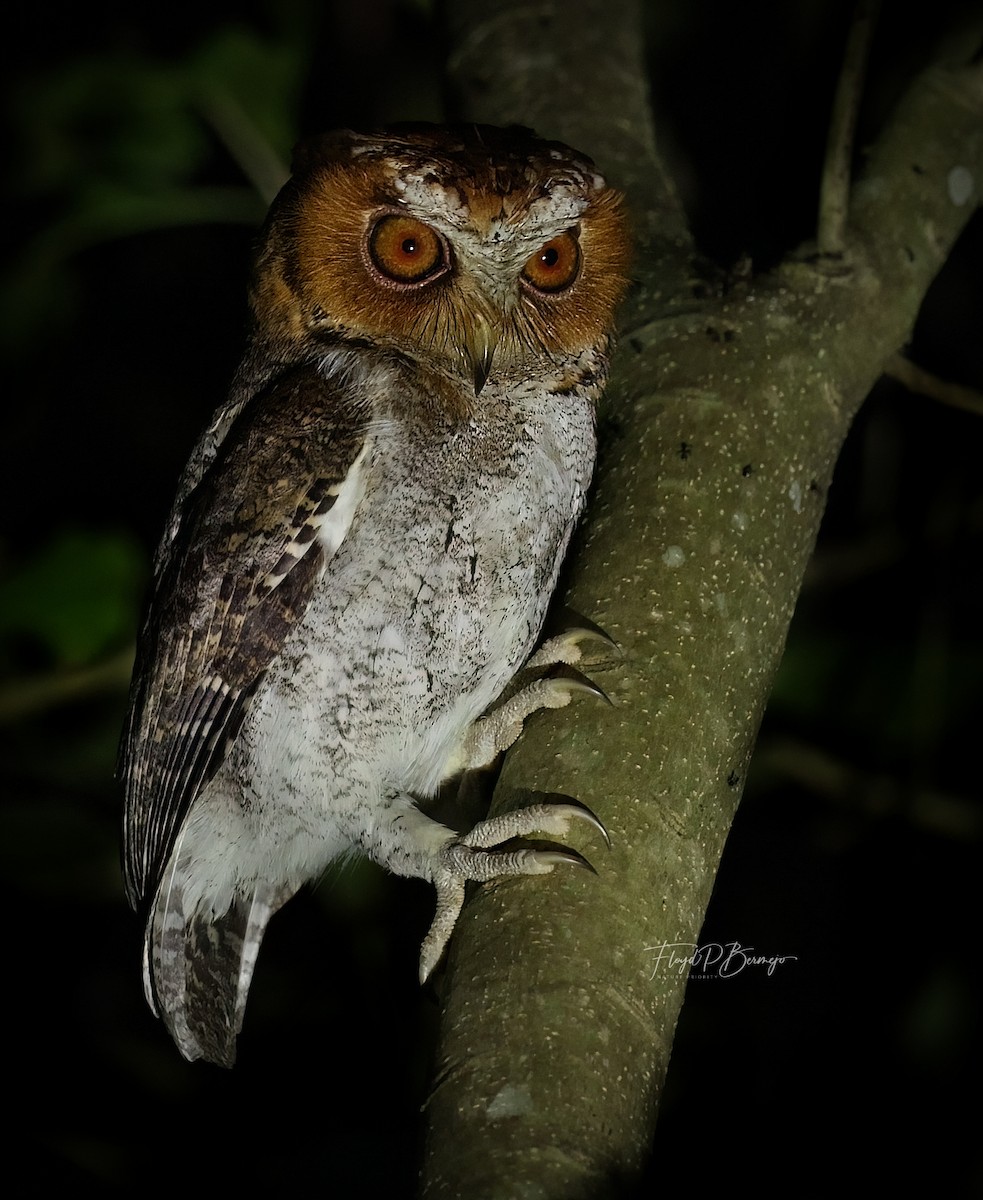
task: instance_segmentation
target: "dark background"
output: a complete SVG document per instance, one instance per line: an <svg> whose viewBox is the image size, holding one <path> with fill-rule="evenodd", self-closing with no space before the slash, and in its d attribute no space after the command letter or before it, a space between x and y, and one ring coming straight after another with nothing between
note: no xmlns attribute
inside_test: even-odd
<svg viewBox="0 0 983 1200"><path fill-rule="evenodd" d="M193 19L121 4L21 13L6 50L6 270L0 295L6 396L0 466L0 874L4 912L8 1164L29 1174L25 1194L71 1183L160 1191L187 1181L267 1190L315 1183L337 1194L412 1194L437 1004L415 985L418 946L433 910L430 889L356 863L294 901L272 924L257 972L234 1073L183 1062L141 998L139 922L122 901L117 862L118 795L111 773L125 702L126 663L154 545L190 445L222 394L242 347L250 243L264 209L212 115L216 94L235 103L234 127L286 157L297 135L339 125L441 116L441 37L425 3L269 4L204 6ZM746 1183L762 1194L824 1195L846 1183L962 1195L981 1184L976 879L982 827L979 780L983 484L980 418L881 382L863 409L838 467L822 535L702 938L790 957L769 978L762 969L691 981L644 1193L681 1185L703 1191ZM775 3L671 5L650 22L652 81L703 249L726 265L745 255L764 268L811 234L829 103L849 6ZM939 375L983 390L983 222L977 214L931 292L912 338L911 357ZM935 4L882 18L858 142L861 151L957 6Z"/></svg>

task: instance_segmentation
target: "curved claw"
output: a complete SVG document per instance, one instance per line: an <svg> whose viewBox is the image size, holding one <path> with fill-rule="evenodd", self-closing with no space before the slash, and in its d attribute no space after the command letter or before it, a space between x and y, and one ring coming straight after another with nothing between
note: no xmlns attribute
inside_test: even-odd
<svg viewBox="0 0 983 1200"><path fill-rule="evenodd" d="M583 615L578 614L576 620L576 626L569 631L568 636L574 636L578 634L585 635L578 640L593 640L602 642L619 657L623 657L622 647L601 627Z"/></svg>
<svg viewBox="0 0 983 1200"><path fill-rule="evenodd" d="M588 617L568 605L562 605L553 612L547 622L546 638L563 637L575 637L579 634L593 635L596 640L604 641L611 648L622 654L621 647L607 632L604 628Z"/></svg>
<svg viewBox="0 0 983 1200"><path fill-rule="evenodd" d="M592 810L584 803L573 797L563 796L557 803L558 807L569 809L569 815L583 821L591 826L600 833L608 849L611 850L611 840L605 826Z"/></svg>
<svg viewBox="0 0 983 1200"><path fill-rule="evenodd" d="M547 873L556 865L566 865L598 874L596 869L583 855L562 845L514 848L502 844L517 838L526 839L540 831L563 839L569 831L569 821L576 819L587 823L600 833L609 848L612 842L603 824L588 806L573 797L561 795L521 809L512 810L478 823L469 833L457 837L450 835L436 855L432 877L437 893L437 907L433 922L421 949L420 980L425 981L439 960L456 923L465 896L465 880L486 881L499 878Z"/></svg>
<svg viewBox="0 0 983 1200"><path fill-rule="evenodd" d="M614 707L613 701L599 686L574 667L567 664L561 664L548 673L547 678L561 683L572 691L584 692L600 699L610 706Z"/></svg>
<svg viewBox="0 0 983 1200"><path fill-rule="evenodd" d="M588 860L574 850L541 850L529 851L535 857L536 861L551 864L558 864L562 863L587 870L596 875L597 871Z"/></svg>
<svg viewBox="0 0 983 1200"><path fill-rule="evenodd" d="M565 623L558 631L549 634L525 665L526 669L536 670L556 664L572 664L580 662L584 655L581 644L591 642L604 644L600 657L623 658L623 653L620 646L602 629L586 618L571 614L575 619Z"/></svg>

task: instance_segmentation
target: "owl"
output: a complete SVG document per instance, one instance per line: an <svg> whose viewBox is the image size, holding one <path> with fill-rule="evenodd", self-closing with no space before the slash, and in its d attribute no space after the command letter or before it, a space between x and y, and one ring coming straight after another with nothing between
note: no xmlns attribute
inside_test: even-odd
<svg viewBox="0 0 983 1200"><path fill-rule="evenodd" d="M436 914L421 951L421 978L432 972L456 922L467 881L547 872L560 863L585 863L574 851L516 846L513 840L538 833L561 844L575 821L606 834L594 814L574 801L538 805L480 822L462 835L427 814L440 785L494 761L536 709L566 705L584 677L541 669L578 660L585 631L574 631L535 649L568 542L583 508L595 458L595 405L605 381L612 314L625 286L629 240L622 202L586 157L518 128L410 126L362 134L346 131L317 138L297 153L293 176L274 202L261 237L251 291L252 330L243 362L185 469L155 562L153 595L141 637L121 755L124 796L123 862L127 897L145 915L145 994L186 1058L231 1065L259 945L272 913L335 860L359 850L398 875L429 879L436 889Z"/></svg>

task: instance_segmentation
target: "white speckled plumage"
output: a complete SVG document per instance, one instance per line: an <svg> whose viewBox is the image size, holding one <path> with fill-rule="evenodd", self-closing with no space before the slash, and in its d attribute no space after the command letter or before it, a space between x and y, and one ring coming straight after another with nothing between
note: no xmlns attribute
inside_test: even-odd
<svg viewBox="0 0 983 1200"><path fill-rule="evenodd" d="M586 159L525 133L472 127L333 135L309 151L270 216L254 289L255 335L234 387L191 457L156 564L155 596L142 641L122 759L126 880L132 902L148 907L146 992L185 1055L230 1064L260 940L271 913L338 856L359 848L396 873L430 879L438 889L438 915L423 952L423 973L431 969L456 919L465 879L547 871L562 855L494 850L504 838L537 830L562 836L577 810L563 805L480 825L462 839L417 807L449 778L511 742L529 710L569 699L561 684L518 702L496 723L495 702L534 649L571 533L583 509L595 453L594 408L606 374L607 332L624 273L625 233L617 201ZM394 250L372 242L393 214L423 223L420 239L433 238L435 264L412 276L418 225L400 226ZM568 257L560 287L551 285L552 239Z"/></svg>

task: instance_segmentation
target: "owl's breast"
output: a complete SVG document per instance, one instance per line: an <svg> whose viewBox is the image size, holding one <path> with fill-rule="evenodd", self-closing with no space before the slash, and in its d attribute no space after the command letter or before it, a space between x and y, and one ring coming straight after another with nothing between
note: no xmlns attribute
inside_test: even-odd
<svg viewBox="0 0 983 1200"><path fill-rule="evenodd" d="M352 767L415 792L433 792L463 730L490 706L535 645L568 541L581 511L594 460L594 421L588 397L576 404L568 395L552 413L546 402L505 407L485 421L436 432L387 422L376 431L365 464L364 490L348 532L327 565L308 608L271 673L269 685L310 729L339 771Z"/></svg>
<svg viewBox="0 0 983 1200"><path fill-rule="evenodd" d="M431 655L438 652L454 691L466 689L477 671L499 663L508 677L522 661L536 639L571 532L582 510L594 460L593 412L587 399L550 410L547 397L539 395L537 405L514 403L486 419L451 430L439 440L417 435L380 445L371 471L373 496L367 502L350 548L351 556L363 559L362 541L374 549L388 545L395 551L387 575L386 611L394 622L417 631Z"/></svg>

